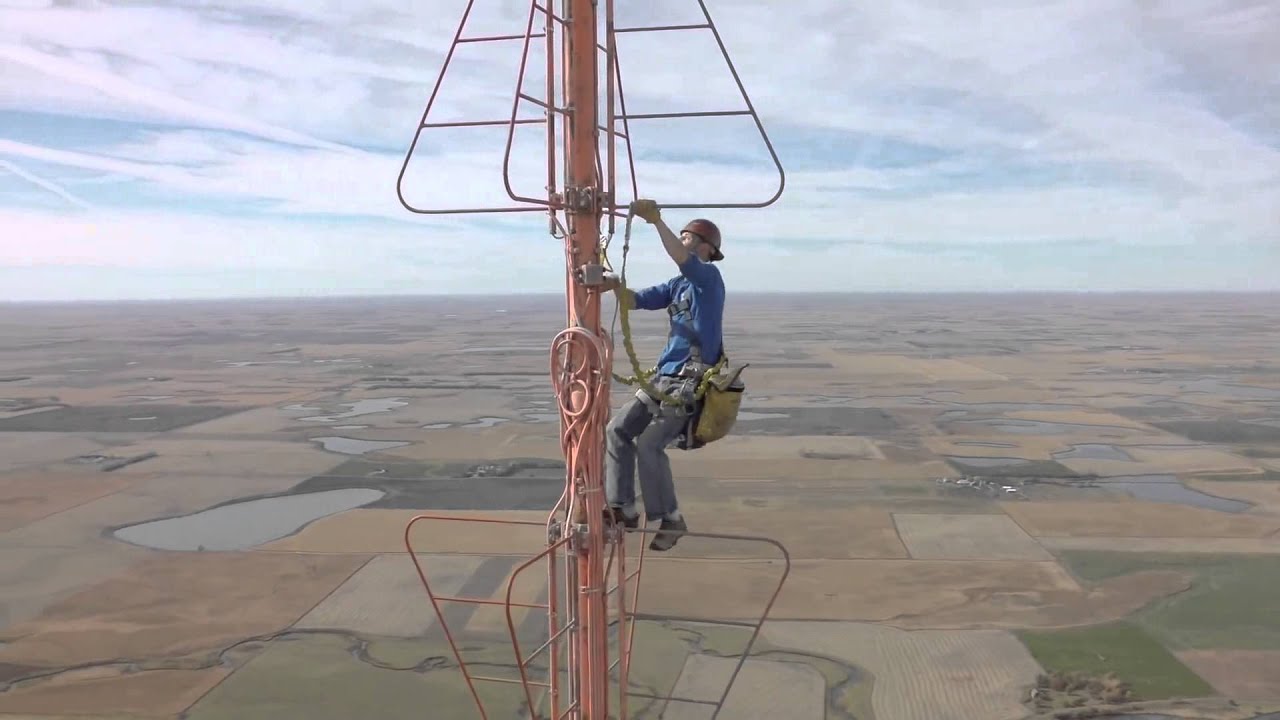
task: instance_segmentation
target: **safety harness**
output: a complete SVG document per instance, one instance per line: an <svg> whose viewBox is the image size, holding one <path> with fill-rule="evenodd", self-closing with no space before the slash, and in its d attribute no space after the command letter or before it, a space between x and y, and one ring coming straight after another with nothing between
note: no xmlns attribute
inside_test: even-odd
<svg viewBox="0 0 1280 720"><path fill-rule="evenodd" d="M635 374L625 377L613 374L615 381L638 388L635 395L656 415L663 405L684 406L688 416L686 427L675 446L686 451L697 449L726 436L735 425L745 388L741 375L749 364L730 366L727 353L722 350L721 359L713 365L704 364L696 334L691 332L691 357L681 369L678 376L684 378L698 378L691 405L681 398L659 390L651 383L659 368L642 370L634 348L629 318L633 297L626 284L626 266L630 245L631 230L634 213L629 212L626 218L616 320L620 320L624 347ZM673 322L683 312L687 319L680 322L692 332L691 304L686 291L668 305L667 312ZM600 260L607 269L612 271L607 255L608 239L601 243ZM668 335L668 341L674 331L674 323Z"/></svg>

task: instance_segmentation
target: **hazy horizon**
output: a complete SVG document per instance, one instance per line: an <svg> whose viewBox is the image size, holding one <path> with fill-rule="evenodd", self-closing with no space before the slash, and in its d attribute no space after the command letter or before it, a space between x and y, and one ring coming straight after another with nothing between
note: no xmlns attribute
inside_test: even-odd
<svg viewBox="0 0 1280 720"><path fill-rule="evenodd" d="M730 301L776 298L825 298L829 299L886 298L942 298L1061 297L1172 297L1255 296L1280 298L1280 290L1239 289L1235 290L1071 290L946 291L936 290L864 291L744 291L731 293ZM280 295L111 299L93 298L58 300L0 300L0 306L65 305L128 305L174 303L185 304L321 302L362 301L437 301L460 302L485 300L534 299L558 304L564 302L564 294L549 292L476 293L414 293L341 295L337 294L284 296ZM602 311L609 315L614 309L613 299L606 299Z"/></svg>

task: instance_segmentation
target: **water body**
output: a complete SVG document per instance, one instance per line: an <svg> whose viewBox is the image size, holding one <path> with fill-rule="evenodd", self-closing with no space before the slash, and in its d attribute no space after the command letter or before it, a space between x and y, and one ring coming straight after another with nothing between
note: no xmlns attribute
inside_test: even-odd
<svg viewBox="0 0 1280 720"><path fill-rule="evenodd" d="M1254 385L1249 385L1224 381L1218 378L1205 378L1179 384L1179 389L1184 392L1202 392L1246 399L1261 400L1280 399L1280 389Z"/></svg>
<svg viewBox="0 0 1280 720"><path fill-rule="evenodd" d="M740 410L738 414L738 420L754 420L777 419L781 419L790 417L790 415L783 413L759 412L744 410Z"/></svg>
<svg viewBox="0 0 1280 720"><path fill-rule="evenodd" d="M1127 427L1093 424L1059 423L1044 421L996 418L989 419L976 419L952 420L956 424L967 424L982 425L995 431L1013 434L1022 434L1045 435L1075 433L1084 430L1090 430L1102 434L1113 434L1117 432L1133 433L1132 429Z"/></svg>
<svg viewBox="0 0 1280 720"><path fill-rule="evenodd" d="M1219 497L1186 487L1174 475L1156 474L1152 475L1118 476L1098 479L1099 484L1107 488L1123 491L1140 500L1180 504L1223 512L1234 513L1244 512L1253 506L1249 503L1239 500Z"/></svg>
<svg viewBox="0 0 1280 720"><path fill-rule="evenodd" d="M361 455L371 452L410 445L412 443L400 441L375 441L333 436L310 438L313 442L320 442L327 451L351 455Z"/></svg>
<svg viewBox="0 0 1280 720"><path fill-rule="evenodd" d="M959 406L972 411L998 413L1024 411L1050 411L1073 410L1080 409L1079 405L1064 403L1037 403L1029 402L1025 403L1007 402L985 402L965 403L954 401L943 401L949 404Z"/></svg>
<svg viewBox="0 0 1280 720"><path fill-rule="evenodd" d="M926 397L911 395L873 395L862 397L856 401L867 406L878 405L900 407L936 407L943 402Z"/></svg>
<svg viewBox="0 0 1280 720"><path fill-rule="evenodd" d="M371 414L389 412L397 408L409 405L403 398L394 397L392 398L369 399L348 403L343 403L342 406L351 408L349 411L331 415L321 415L301 418L302 421L319 422L328 423L343 419L356 417ZM291 406L287 409L295 408L304 409L300 406Z"/></svg>
<svg viewBox="0 0 1280 720"><path fill-rule="evenodd" d="M312 521L377 501L386 494L381 490L363 489L342 489L305 494L256 499L224 505L190 515L148 522L119 529L113 534L116 538L129 543L161 550L184 551L223 551L247 549L291 535Z"/></svg>
<svg viewBox="0 0 1280 720"><path fill-rule="evenodd" d="M959 441L954 443L955 445L960 446L993 447L991 448L1013 448L1020 447L1014 443L979 441Z"/></svg>
<svg viewBox="0 0 1280 720"><path fill-rule="evenodd" d="M220 361L231 367L241 368L246 367L268 365L292 365L301 364L301 360L273 360L271 361Z"/></svg>
<svg viewBox="0 0 1280 720"><path fill-rule="evenodd" d="M1089 459L1133 461L1133 457L1124 451L1113 445L1103 444L1086 443L1071 446L1068 450L1053 453L1053 458L1057 460L1068 459Z"/></svg>
<svg viewBox="0 0 1280 720"><path fill-rule="evenodd" d="M839 396L823 395L806 396L797 396L803 401L811 402L815 404L843 404L851 402L853 398ZM766 395L755 398L759 401L766 401L772 399Z"/></svg>
<svg viewBox="0 0 1280 720"><path fill-rule="evenodd" d="M523 345L506 345L502 346L474 346L459 350L459 354L496 353L532 353L543 352L545 349L539 346Z"/></svg>
<svg viewBox="0 0 1280 720"><path fill-rule="evenodd" d="M480 429L493 427L503 423L508 422L508 418L494 417L482 417L461 427L472 429Z"/></svg>

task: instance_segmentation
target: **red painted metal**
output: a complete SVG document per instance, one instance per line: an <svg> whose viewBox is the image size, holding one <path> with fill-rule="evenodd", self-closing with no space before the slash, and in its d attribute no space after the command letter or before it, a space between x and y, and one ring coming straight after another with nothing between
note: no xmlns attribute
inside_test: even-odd
<svg viewBox="0 0 1280 720"><path fill-rule="evenodd" d="M746 203L662 203L664 208L739 208L768 206L779 198L786 182L782 167L703 2L699 0L705 24L618 28L613 21L615 0L605 0L601 19L599 0L559 0L560 14L537 0L531 1L523 34L463 36L476 0L468 1L399 174L396 193L406 210L424 215L526 212L547 212L550 235L565 242L566 327L551 345L551 376L561 415L561 448L566 464L565 488L545 523L424 513L405 526L405 545L482 718L490 717L475 683L520 684L530 717L581 720L627 719L627 697L644 697L628 684L646 543L642 543L634 570L629 571L623 529L604 523L604 430L608 419L614 345L602 323L600 286L587 283L626 208L617 204L618 139L624 140L632 197L639 197L629 122L684 117L752 116L779 173L778 189L765 201ZM615 36L621 33L711 30L746 102L746 109L708 112L628 114ZM546 547L518 565L508 580L505 600L436 595L410 538L414 525L427 520L545 528ZM508 126L501 174L511 206L427 209L409 204L402 188L409 163L426 129L494 126ZM428 122L443 80L459 45L520 41L524 42L511 109L506 119ZM450 603L505 606L518 678L473 674L466 664L441 606ZM546 197L530 197L516 193L511 178L515 127L540 123L546 124ZM521 648L512 608L547 611L548 639L530 653ZM779 583L754 628L752 637L732 676L737 675L791 568L785 547L768 538L690 532L686 536L762 542L777 546L786 565ZM513 585L531 566L546 566L547 603L514 602ZM545 40L546 87L543 99L526 92L524 80L533 39ZM531 663L546 652L549 666L546 682L531 677ZM598 118L598 70L604 62L606 119ZM543 119L519 118L522 102L541 108ZM617 658L609 658L609 629L617 628ZM657 531L644 526L627 532L641 537ZM597 32L602 18L605 26L604 43ZM715 704L718 713L730 689ZM535 33L535 20L542 15L541 29Z"/></svg>

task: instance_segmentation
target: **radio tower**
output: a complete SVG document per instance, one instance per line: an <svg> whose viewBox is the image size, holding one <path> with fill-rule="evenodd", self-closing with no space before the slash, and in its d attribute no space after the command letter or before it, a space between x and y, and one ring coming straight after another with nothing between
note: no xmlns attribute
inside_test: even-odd
<svg viewBox="0 0 1280 720"><path fill-rule="evenodd" d="M552 236L565 242L566 328L555 337L551 350L551 373L561 415L561 445L566 467L565 490L546 522L547 546L515 570L508 584L506 609L520 677L487 677L471 674L446 623L442 603L496 603L488 598L447 597L434 593L410 540L414 524L426 520L542 526L535 522L433 515L416 516L405 529L405 544L483 718L490 717L476 689L476 681L521 684L530 717L578 720L627 718L628 670L633 629L630 622L638 593L643 544L635 572L627 573L623 533L604 522L603 472L604 432L608 420L612 369L612 341L602 324L603 249L613 234L617 217L627 216L627 205L619 206L616 194L617 138L625 140L633 197L637 197L629 121L705 116L751 116L779 173L774 195L759 203L660 203L663 208L760 208L780 198L785 181L782 167L736 72L703 0L698 0L705 23L623 28L614 25L614 0L583 0L532 0L524 33L478 37L463 35L476 0L468 0L459 24L396 182L400 202L407 210L423 215L546 212ZM615 38L621 33L711 31L747 107L713 112L626 114ZM506 126L508 132L502 178L513 206L433 209L413 205L405 198L404 183L409 163L426 129ZM434 123L428 121L454 53L462 44L524 42L510 114L507 118ZM512 147L517 124L546 124L546 197L534 198L517 195L510 178ZM511 614L511 607L545 608L549 617L548 641L530 654L522 653ZM545 560L550 595L546 605L511 602L511 587L520 572ZM524 90L532 39L546 42L546 99L538 99ZM545 683L532 679L527 664L543 650L549 650L550 672ZM529 103L543 109L542 119L519 119L520 104ZM689 533L689 537L714 537L769 542L786 552L779 543L765 538ZM607 118L599 118L601 66L607 69L604 93ZM617 670L618 703L610 713L611 675ZM617 658L609 659L610 627L617 629ZM567 607L558 607L556 587L563 581ZM562 133L564 160L557 169L558 132ZM627 584L636 581L628 609ZM616 565L616 585L608 577Z"/></svg>

